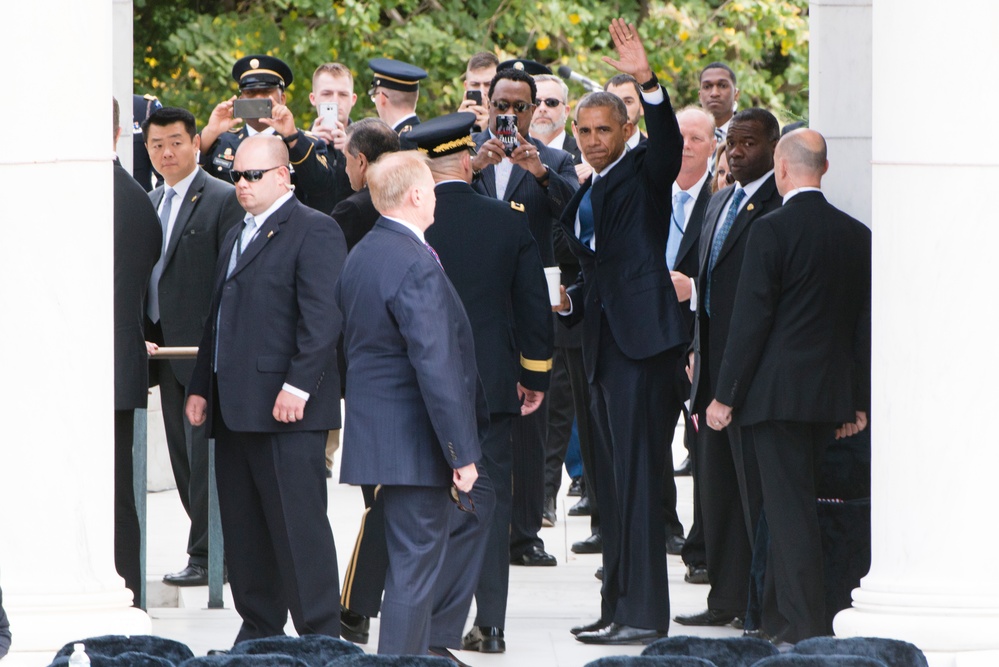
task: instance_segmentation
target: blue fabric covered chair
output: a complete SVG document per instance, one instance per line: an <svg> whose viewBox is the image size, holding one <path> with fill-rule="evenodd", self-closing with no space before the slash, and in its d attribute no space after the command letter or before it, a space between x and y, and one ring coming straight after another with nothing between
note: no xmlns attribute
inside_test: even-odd
<svg viewBox="0 0 999 667"><path fill-rule="evenodd" d="M166 638L148 635L106 635L77 640L65 644L56 654L55 658L68 657L72 654L74 643L84 643L86 652L91 659L93 667L97 666L94 657L101 656L110 658L126 653L144 654L153 657L163 658L173 665L177 665L194 655L190 648L179 642Z"/></svg>
<svg viewBox="0 0 999 667"><path fill-rule="evenodd" d="M303 661L310 667L323 667L340 656L363 654L363 650L350 642L323 635L308 635L300 637L278 636L244 641L235 645L228 655L246 655L279 654L288 655Z"/></svg>
<svg viewBox="0 0 999 667"><path fill-rule="evenodd" d="M890 667L929 667L923 652L912 644L901 640L872 637L837 638L833 637L815 637L797 643L790 653L804 655L845 655L864 656L876 658Z"/></svg>
<svg viewBox="0 0 999 667"><path fill-rule="evenodd" d="M324 667L454 667L454 663L447 658L438 656L405 656L366 654L360 654L343 656L329 663Z"/></svg>
<svg viewBox="0 0 999 667"><path fill-rule="evenodd" d="M204 656L192 658L182 663L179 667L310 667L303 661L288 655L278 654L254 655L227 655Z"/></svg>
<svg viewBox="0 0 999 667"><path fill-rule="evenodd" d="M91 667L176 667L176 664L164 658L137 652L124 652L112 657L98 654L91 655L88 651L88 657L91 657ZM69 663L69 656L59 656L48 667L66 667Z"/></svg>
<svg viewBox="0 0 999 667"><path fill-rule="evenodd" d="M760 638L748 637L711 638L691 636L676 636L661 639L652 643L642 652L643 656L681 655L704 658L711 661L718 667L749 667L765 657L776 655L778 651L773 644Z"/></svg>
<svg viewBox="0 0 999 667"><path fill-rule="evenodd" d="M678 655L664 655L646 656L609 656L599 658L586 664L585 667L717 667L712 661L698 657Z"/></svg>
<svg viewBox="0 0 999 667"><path fill-rule="evenodd" d="M885 663L875 658L863 656L839 655L801 655L790 653L762 659L752 667L887 667Z"/></svg>

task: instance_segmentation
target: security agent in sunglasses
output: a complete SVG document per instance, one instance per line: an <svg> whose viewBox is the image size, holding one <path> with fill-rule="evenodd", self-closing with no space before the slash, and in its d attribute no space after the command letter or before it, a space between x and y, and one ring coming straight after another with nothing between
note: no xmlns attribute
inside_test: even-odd
<svg viewBox="0 0 999 667"><path fill-rule="evenodd" d="M293 81L293 74L289 66L278 58L264 55L250 55L238 60L233 66L232 77L239 85L239 95L217 104L201 134L201 149L200 164L209 173L218 178L228 181L237 149L246 138L260 134L275 135L281 138L288 147L292 182L295 186L295 194L301 202L317 210L329 212L335 204L335 175L330 163L326 144L310 133L296 128L293 115L286 105L285 90ZM271 117L241 119L234 116L234 102L238 100L271 100L272 106Z"/></svg>
<svg viewBox="0 0 999 667"><path fill-rule="evenodd" d="M286 143L274 136L256 135L243 141L235 155L232 174L238 199L248 215L224 237L217 262L212 301L190 385L185 414L193 426L205 423L216 444L216 475L229 578L236 607L243 621L235 641L282 635L289 610L297 632L339 637L338 573L334 542L327 518L325 447L327 432L340 427L340 387L335 353L342 320L334 299L334 287L346 257L346 243L338 225L328 216L303 205L293 196Z"/></svg>

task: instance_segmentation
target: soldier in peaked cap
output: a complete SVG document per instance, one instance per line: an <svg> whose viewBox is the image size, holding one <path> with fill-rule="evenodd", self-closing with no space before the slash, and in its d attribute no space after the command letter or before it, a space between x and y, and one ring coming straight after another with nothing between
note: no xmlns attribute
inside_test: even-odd
<svg viewBox="0 0 999 667"><path fill-rule="evenodd" d="M420 119L416 114L416 107L419 96L419 81L427 77L427 72L421 68L404 62L383 58L369 59L369 66L374 74L368 93L376 107L379 118L401 135L407 132L420 123ZM401 138L403 149L411 149L416 146Z"/></svg>
<svg viewBox="0 0 999 667"><path fill-rule="evenodd" d="M505 69L515 69L523 71L532 76L535 76L543 74L552 75L553 73L549 67L533 60L525 59L512 59L501 62L497 67L497 71Z"/></svg>
<svg viewBox="0 0 999 667"><path fill-rule="evenodd" d="M476 589L484 585L502 599L497 618L491 617L472 633L482 639L475 649L498 653L506 649L503 630L509 574L509 530L512 501L510 432L513 416L533 412L541 405L549 380L553 342L550 307L541 259L521 205L477 194L469 185L472 179L471 157L476 150L470 132L476 115L463 111L427 121L406 135L430 159L429 165L436 182L434 224L426 230L426 240L436 251L444 270L457 291L471 323L477 367L489 413L489 426L481 436L482 457L477 464L479 476L470 493L476 513L449 508L449 539L444 564L436 583L430 627L430 651L448 657L448 648L461 648L461 632ZM346 606L352 623L364 624L356 616L376 614L386 571L368 550L378 537L378 497L367 517L344 584ZM342 634L351 639L350 626Z"/></svg>
<svg viewBox="0 0 999 667"><path fill-rule="evenodd" d="M326 144L311 134L296 128L293 115L286 105L285 90L293 82L293 74L289 66L278 58L265 55L251 55L240 59L233 65L232 76L239 86L239 99L270 98L273 104L271 118L240 119L233 117L234 96L216 106L201 134L201 166L213 176L228 181L238 147L245 138L258 134L277 134L288 145L292 172L292 181L296 188L296 196L303 203L327 214L333 208L334 174L329 163ZM239 128L240 120L245 120L245 124Z"/></svg>

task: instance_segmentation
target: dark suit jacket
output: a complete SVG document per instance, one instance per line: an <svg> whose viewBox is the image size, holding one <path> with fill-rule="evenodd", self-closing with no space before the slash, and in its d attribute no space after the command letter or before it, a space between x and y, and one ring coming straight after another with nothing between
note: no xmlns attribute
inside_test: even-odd
<svg viewBox="0 0 999 667"><path fill-rule="evenodd" d="M671 192L667 185L675 180L681 164L682 138L668 98L658 105L644 104L650 140L628 152L608 174L592 186L592 178L581 188L562 215L561 224L565 236L582 267L581 278L568 290L574 307L568 323L583 321L583 356L588 379L593 380L600 341L600 320L604 314L616 345L631 359L644 359L675 347L686 345L689 337L664 258L671 211ZM591 187L597 252L579 242L574 230L575 220L581 198Z"/></svg>
<svg viewBox="0 0 999 667"><path fill-rule="evenodd" d="M742 426L772 420L807 422L853 422L857 410L870 410L871 296L871 232L866 226L829 204L820 191L797 193L784 207L757 220L748 237L730 330L715 395L721 403L733 406L736 421Z"/></svg>
<svg viewBox="0 0 999 667"><path fill-rule="evenodd" d="M233 185L208 177L202 169L197 171L178 212L166 249L165 262L159 284L160 320L164 344L168 346L197 346L202 338L212 297L212 288L218 256L226 233L235 225L241 222L245 214L239 203ZM171 360L170 365L178 381L186 386L193 372L194 360L179 360ZM154 207L158 210L164 194L164 187L160 186L148 195Z"/></svg>
<svg viewBox="0 0 999 667"><path fill-rule="evenodd" d="M292 182L296 185L295 195L301 203L327 214L333 208L336 183L334 171L329 159L326 142L302 129L294 147L289 149L289 156L292 169ZM244 125L240 130L223 133L210 148L202 145L200 164L210 175L227 182L231 183L230 174L237 149L241 143L249 135Z"/></svg>
<svg viewBox="0 0 999 667"><path fill-rule="evenodd" d="M506 192L497 198L523 205L528 216L531 232L537 242L543 264L547 267L555 266L553 242L553 228L568 203L578 188L578 182L571 156L564 151L547 147L540 141L528 138L537 148L541 162L549 166L549 181L547 187L542 187L530 173L518 166L513 166ZM474 191L496 199L496 187L495 167L490 165L471 183ZM490 138L487 130L473 136L477 148Z"/></svg>
<svg viewBox="0 0 999 667"><path fill-rule="evenodd" d="M114 354L115 410L126 410L146 407L148 390L148 359L143 330L146 292L151 272L160 255L162 243L162 228L158 217L146 193L134 178L115 160L113 169L114 203Z"/></svg>
<svg viewBox="0 0 999 667"><path fill-rule="evenodd" d="M437 200L434 223L426 232L427 240L438 254L446 273L459 295L470 321L474 338L478 371L484 387L489 412L519 414L520 404L516 390L517 381L530 390L548 390L553 345L552 318L545 277L535 242L529 231L525 215L505 203L478 194L464 182L440 183L435 189Z"/></svg>
<svg viewBox="0 0 999 667"><path fill-rule="evenodd" d="M697 284L698 298L693 349L695 354L693 386L691 392L693 413L704 410L714 397L714 391L722 358L729 335L729 327L749 229L755 220L780 207L782 199L771 174L742 208L736 218L723 246L712 273L711 300L711 318L707 314L704 303L707 287L707 265L717 223L728 209L728 203L735 190L734 184L713 195L706 210L701 234L699 256L700 267Z"/></svg>
<svg viewBox="0 0 999 667"><path fill-rule="evenodd" d="M344 314L344 348L348 363L345 428L341 476L342 483L430 486L450 485L453 470L480 459L479 430L488 419L477 373L472 330L459 297L442 269L416 235L397 223L380 217L373 228L350 253L335 291L337 303Z"/></svg>
<svg viewBox="0 0 999 667"><path fill-rule="evenodd" d="M344 234L347 246L349 252L373 226L375 222L380 216L374 207L371 198L370 191L366 187L342 200L333 210L331 215L341 228Z"/></svg>
<svg viewBox="0 0 999 667"><path fill-rule="evenodd" d="M339 388L335 349L342 322L332 291L347 253L342 233L329 216L310 209L293 197L272 214L244 250L231 276L226 277L230 256L243 226L232 227L223 242L216 269L214 293L189 392L212 400L213 351L218 348L217 373L218 399L227 427L236 432L275 432L328 430L340 427ZM273 404L284 382L310 394L302 420L286 425L272 417Z"/></svg>
<svg viewBox="0 0 999 667"><path fill-rule="evenodd" d="M580 164L582 159L581 151L575 138L571 133L567 131L566 136L563 142L562 150L563 150L571 155L573 160L573 164Z"/></svg>

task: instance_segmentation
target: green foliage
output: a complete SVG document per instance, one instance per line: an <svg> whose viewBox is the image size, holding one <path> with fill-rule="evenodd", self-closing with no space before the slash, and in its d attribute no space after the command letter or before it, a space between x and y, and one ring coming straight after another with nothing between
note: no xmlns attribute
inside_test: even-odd
<svg viewBox="0 0 999 667"><path fill-rule="evenodd" d="M287 91L288 102L300 126L309 126L315 114L308 101L313 69L325 61L340 61L352 69L359 98L352 116L358 118L375 113L366 92L370 74L365 62L372 57L390 57L418 64L431 74L423 84L418 112L424 119L455 110L462 96L461 78L468 57L479 50L493 50L500 58L529 57L556 67L563 64L592 78L603 81L617 72L600 59L612 51L607 26L614 15L638 22L654 68L678 107L697 103L698 76L701 66L716 59L729 63L737 73L742 107L766 106L787 120L806 116L808 52L807 0L650 0L581 3L577 0L402 0L394 3L350 0L135 0L135 91L155 93L165 105L187 106L203 125L216 104L237 92L230 74L234 60L250 53L268 53L287 61L297 77ZM570 84L573 96L583 92Z"/></svg>

